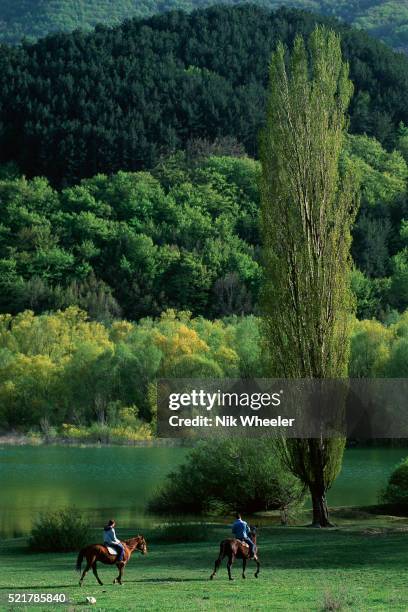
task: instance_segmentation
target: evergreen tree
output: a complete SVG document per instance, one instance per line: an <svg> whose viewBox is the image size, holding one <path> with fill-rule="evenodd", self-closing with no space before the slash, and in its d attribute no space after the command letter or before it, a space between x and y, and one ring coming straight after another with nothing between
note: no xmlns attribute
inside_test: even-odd
<svg viewBox="0 0 408 612"><path fill-rule="evenodd" d="M274 12L250 5L236 7L220 6L187 14L180 12L167 13L144 20L135 19L115 28L98 28L92 33L55 34L32 44L25 43L17 48L0 45L0 163L15 162L25 176L46 176L54 185L68 186L100 172L111 174L121 170L136 170L154 167L162 156L185 147L192 140L216 143L232 137L251 157L257 153L257 135L262 127L265 114L267 75L267 63L279 40L290 46L296 32L307 38L317 24L328 24L342 33L342 49L350 65L350 72L356 91L355 104L350 108L352 132L374 136L390 149L399 139L399 124L408 125L408 58L389 49L364 33L328 19L300 11L284 9Z"/></svg>

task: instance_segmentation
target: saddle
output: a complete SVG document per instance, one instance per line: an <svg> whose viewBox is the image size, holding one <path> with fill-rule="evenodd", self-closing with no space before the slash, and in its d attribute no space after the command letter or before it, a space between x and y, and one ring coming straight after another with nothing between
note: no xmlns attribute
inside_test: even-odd
<svg viewBox="0 0 408 612"><path fill-rule="evenodd" d="M105 547L110 555L117 556L119 553L120 552L116 549L106 544L104 544Z"/></svg>
<svg viewBox="0 0 408 612"><path fill-rule="evenodd" d="M246 553L247 553L248 559L251 559L256 558L256 552L251 558L249 555L249 544L244 541L240 540L238 540L243 548L244 548Z"/></svg>

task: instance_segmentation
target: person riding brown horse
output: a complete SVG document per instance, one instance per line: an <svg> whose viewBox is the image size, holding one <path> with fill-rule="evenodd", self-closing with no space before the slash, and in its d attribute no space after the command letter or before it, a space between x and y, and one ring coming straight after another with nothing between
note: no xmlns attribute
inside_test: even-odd
<svg viewBox="0 0 408 612"><path fill-rule="evenodd" d="M260 567L260 563L258 557L257 545L256 541L257 539L256 528L250 527L250 533L251 539L255 547L256 553L252 557L250 553L250 547L247 543L235 538L231 538L221 541L219 555L215 562L214 570L210 577L211 581L214 578L219 568L224 557L228 556L227 568L229 580L233 580L231 573L231 568L232 564L235 559L242 559L243 563L242 570L242 579L246 578L245 573L247 561L252 559L256 562L257 566L255 577L258 578Z"/></svg>
<svg viewBox="0 0 408 612"><path fill-rule="evenodd" d="M124 549L122 544L116 535L115 529L116 525L116 521L113 519L111 519L104 528L104 545L110 547L114 550L116 550L118 555L116 560L119 562L123 560L124 553Z"/></svg>
<svg viewBox="0 0 408 612"><path fill-rule="evenodd" d="M103 584L98 575L97 570L97 562L99 561L104 564L111 565L115 565L119 568L119 573L118 577L114 579L113 584L117 582L122 586L123 571L125 566L129 561L132 554L135 550L139 550L143 555L147 553L147 544L142 534L121 542L124 549L124 554L122 562L117 560L117 554L110 554L106 545L96 544L90 545L84 548L79 552L76 565L77 571L81 571L82 562L84 557L87 563L79 581L81 587L86 574L91 568L99 584Z"/></svg>

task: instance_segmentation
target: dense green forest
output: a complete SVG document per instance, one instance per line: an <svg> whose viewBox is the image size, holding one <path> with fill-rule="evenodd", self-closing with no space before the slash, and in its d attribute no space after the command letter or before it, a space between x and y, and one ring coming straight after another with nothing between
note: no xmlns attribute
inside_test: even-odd
<svg viewBox="0 0 408 612"><path fill-rule="evenodd" d="M187 11L215 4L219 4L218 0L74 0L2 0L0 11L0 40L9 43L18 43L22 37L38 38L55 31L71 31L78 28L87 30L99 23L115 25L126 19L133 17L145 17L172 9L181 9ZM272 9L287 6L314 11L326 15L331 15L344 20L377 36L395 48L408 50L408 6L398 0L256 0L257 4ZM224 0L223 4L246 3L242 0Z"/></svg>
<svg viewBox="0 0 408 612"><path fill-rule="evenodd" d="M25 179L15 175L13 166L3 167L0 190L0 312L15 314L28 308L38 313L74 305L86 310L94 320L107 321L119 316L132 320L158 315L167 308L190 310L193 314L213 318L257 312L262 275L259 229L259 162L247 157L203 156L198 145L185 153L180 152L162 161L150 171L120 172L110 176L100 174L58 191L44 178ZM358 317L363 318L376 317L387 321L392 313L408 309L408 204L406 192L407 163L400 151L387 152L378 141L366 136L350 136L343 153L342 164L352 164L361 178L361 208L354 230L353 256L356 266L352 280L358 300ZM408 131L401 127L397 144L405 155L408 151Z"/></svg>
<svg viewBox="0 0 408 612"><path fill-rule="evenodd" d="M252 157L257 155L259 130L264 121L267 74L270 55L279 38L290 45L296 33L308 35L320 19L304 12L284 9L274 13L252 6L230 8L218 7L187 14L180 12L168 13L145 20L134 20L114 29L100 28L93 34L78 33L53 35L33 45L0 48L0 153L2 162L14 160L27 176L45 175L53 184L66 185L96 174L150 168L164 155L188 145L189 140L234 137ZM400 121L408 125L408 57L395 53L365 34L333 22L342 35L344 55L350 62L355 91L351 109L351 132L372 134L389 149L396 145Z"/></svg>

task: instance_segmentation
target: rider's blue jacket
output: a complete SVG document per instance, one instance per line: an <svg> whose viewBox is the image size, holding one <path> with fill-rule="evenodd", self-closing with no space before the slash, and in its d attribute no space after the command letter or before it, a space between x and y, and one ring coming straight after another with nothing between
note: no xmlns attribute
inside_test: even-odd
<svg viewBox="0 0 408 612"><path fill-rule="evenodd" d="M115 544L121 544L120 540L117 539L116 534L114 528L110 526L106 526L105 528L104 526L104 543L108 545Z"/></svg>
<svg viewBox="0 0 408 612"><path fill-rule="evenodd" d="M247 523L241 519L238 519L233 523L232 528L232 532L234 536L238 539L242 540L246 538L250 538L250 529Z"/></svg>

